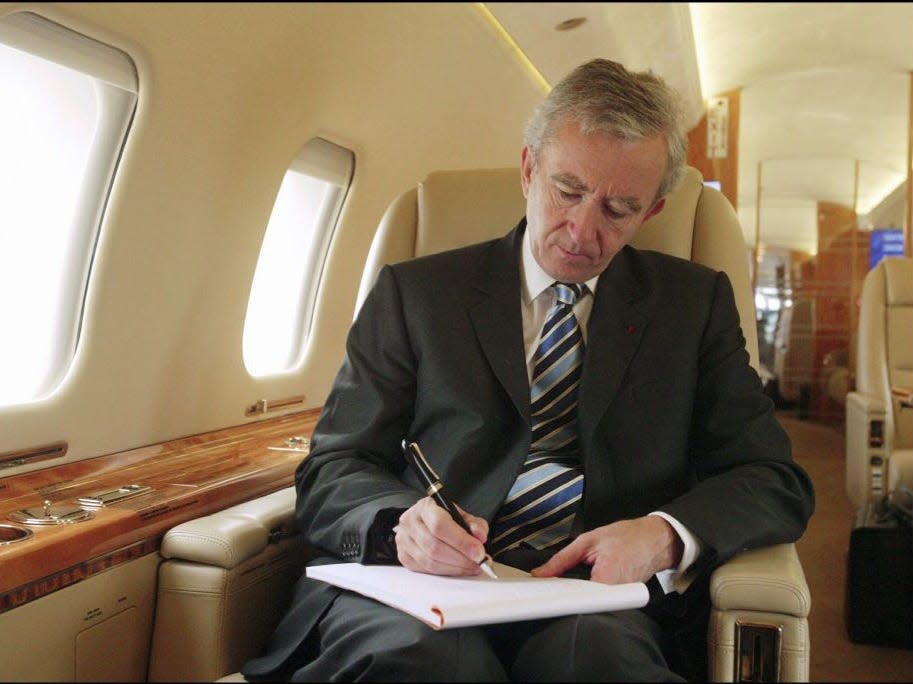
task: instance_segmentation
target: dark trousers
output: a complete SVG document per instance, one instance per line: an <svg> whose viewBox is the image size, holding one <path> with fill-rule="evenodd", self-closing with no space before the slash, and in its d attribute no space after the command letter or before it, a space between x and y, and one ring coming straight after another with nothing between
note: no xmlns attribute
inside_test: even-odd
<svg viewBox="0 0 913 684"><path fill-rule="evenodd" d="M297 663L286 671L291 681L473 681L477 682L500 681L685 681L667 666L663 631L657 622L639 610L569 616L552 619L437 631L397 610L350 592L341 592L296 655Z"/></svg>

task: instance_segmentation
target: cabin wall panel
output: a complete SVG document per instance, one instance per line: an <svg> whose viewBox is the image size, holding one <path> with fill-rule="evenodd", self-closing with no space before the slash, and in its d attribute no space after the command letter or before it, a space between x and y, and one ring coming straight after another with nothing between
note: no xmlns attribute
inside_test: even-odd
<svg viewBox="0 0 913 684"><path fill-rule="evenodd" d="M94 266L80 348L70 373L56 395L31 404L0 409L0 452L60 439L70 441L70 461L245 422L243 408L257 399L306 394L306 407L321 406L341 360L364 261L375 228L390 200L434 169L517 165L524 122L542 94L512 54L470 4L199 4L67 3L31 6L43 14L122 48L136 59L140 80L140 105L106 218ZM251 379L242 364L241 339L250 285L266 223L282 176L302 144L317 134L350 148L356 153L355 178L329 253L311 337L299 368L279 376Z"/></svg>
<svg viewBox="0 0 913 684"><path fill-rule="evenodd" d="M0 614L0 681L144 681L152 632L157 570L161 559L157 554L150 554ZM104 663L99 661L119 648L122 652L119 656Z"/></svg>

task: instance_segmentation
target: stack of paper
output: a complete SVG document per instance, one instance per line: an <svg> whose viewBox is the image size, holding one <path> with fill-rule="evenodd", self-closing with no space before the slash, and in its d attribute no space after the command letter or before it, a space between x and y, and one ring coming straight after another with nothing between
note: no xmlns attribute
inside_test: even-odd
<svg viewBox="0 0 913 684"><path fill-rule="evenodd" d="M622 610L645 606L649 600L649 591L644 583L610 585L588 580L561 578L536 578L521 570L497 563L492 565L499 578L493 579L483 574L470 577L450 577L413 572L401 566L341 563L307 567L307 576L368 596L418 618L437 630L483 624L529 620L564 615Z"/></svg>

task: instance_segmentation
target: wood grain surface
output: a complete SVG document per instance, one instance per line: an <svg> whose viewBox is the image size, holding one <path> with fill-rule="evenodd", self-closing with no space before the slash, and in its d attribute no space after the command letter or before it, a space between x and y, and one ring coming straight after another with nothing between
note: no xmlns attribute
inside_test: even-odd
<svg viewBox="0 0 913 684"><path fill-rule="evenodd" d="M172 526L278 490L293 484L294 470L307 453L289 450L289 438L310 437L320 412L317 408L288 415L206 433L0 479L0 524L29 529L34 534L22 541L0 545L0 613L61 588L127 560L156 551L165 532ZM79 506L76 500L132 484L150 486L151 491L95 509L88 520L58 525L25 525L7 517L15 511L41 508L47 500L55 507Z"/></svg>

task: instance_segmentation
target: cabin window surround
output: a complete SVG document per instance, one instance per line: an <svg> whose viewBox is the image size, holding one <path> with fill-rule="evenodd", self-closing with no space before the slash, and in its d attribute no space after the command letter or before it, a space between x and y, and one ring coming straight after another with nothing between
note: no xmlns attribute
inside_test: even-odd
<svg viewBox="0 0 913 684"><path fill-rule="evenodd" d="M60 387L75 357L81 333L90 276L109 195L137 106L139 87L136 65L125 52L29 11L19 11L0 16L0 243L0 319L6 332L0 339L0 407L27 403L48 397Z"/></svg>
<svg viewBox="0 0 913 684"><path fill-rule="evenodd" d="M264 235L250 292L242 339L242 355L245 368L252 377L263 377L292 372L301 363L310 333L319 285L328 252L354 173L355 157L352 151L321 137L314 137L305 143L288 168L279 187Z"/></svg>

